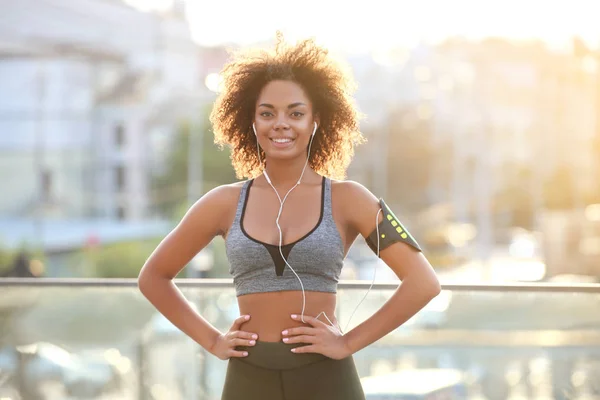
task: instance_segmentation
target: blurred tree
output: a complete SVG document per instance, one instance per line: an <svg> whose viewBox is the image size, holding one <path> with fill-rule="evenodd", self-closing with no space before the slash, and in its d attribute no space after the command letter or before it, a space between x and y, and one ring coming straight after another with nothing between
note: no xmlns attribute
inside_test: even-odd
<svg viewBox="0 0 600 400"><path fill-rule="evenodd" d="M14 251L0 244L0 276L1 276L6 272L10 270L12 266L11 264L13 260L15 255Z"/></svg>
<svg viewBox="0 0 600 400"><path fill-rule="evenodd" d="M573 208L575 205L575 198L576 196L572 173L567 166L562 165L556 168L550 178L544 184L544 204L547 209L560 209L564 210Z"/></svg>
<svg viewBox="0 0 600 400"><path fill-rule="evenodd" d="M188 167L190 139L193 127L188 121L183 121L171 141L163 173L154 177L152 182L153 192L153 203L160 214L169 218L179 219L188 207ZM201 132L194 132L202 135L202 148L201 161L197 167L202 170L203 181L201 185L202 194L218 185L235 182L235 174L230 162L230 150L225 148L222 152L214 143L214 139L208 119L208 110L204 110L202 123L197 129Z"/></svg>
<svg viewBox="0 0 600 400"><path fill-rule="evenodd" d="M109 278L134 278L138 276L139 272L147 258L158 244L158 240L150 240L146 241L125 242L106 245L96 248L84 249L80 252L75 254L71 259L71 269L77 272L77 275L83 275L88 277Z"/></svg>
<svg viewBox="0 0 600 400"><path fill-rule="evenodd" d="M416 107L395 109L390 116L388 146L386 147L388 154L388 179L387 186L389 199L386 199L389 204L399 204L405 213L412 213L421 211L428 206L428 192L433 166L437 156L442 157L441 149L435 149L431 142L431 119Z"/></svg>
<svg viewBox="0 0 600 400"><path fill-rule="evenodd" d="M587 55L591 52L589 48L586 44L584 40L579 36L573 36L571 39L571 47L573 56L577 58L581 58L586 56Z"/></svg>
<svg viewBox="0 0 600 400"><path fill-rule="evenodd" d="M597 118L595 135L592 141L592 149L594 157L595 165L595 169L592 173L597 181L600 181L600 83L597 88L597 92L596 96L597 100L596 104L597 108L596 112ZM587 204L593 204L600 203L600 185L598 185L596 189L593 193L588 194ZM600 54L598 57L599 64L600 66Z"/></svg>
<svg viewBox="0 0 600 400"><path fill-rule="evenodd" d="M35 276L42 276L44 273L44 265L46 261L46 257L42 251L32 246L25 242L23 242L18 249L11 249L5 246L0 243L0 277L7 276L18 276L23 277L32 274ZM22 275L24 271L26 275Z"/></svg>
<svg viewBox="0 0 600 400"><path fill-rule="evenodd" d="M154 177L153 181L154 205L161 215L179 221L190 207L188 196L188 168L190 139L193 127L189 122L183 121L171 142L171 146L166 159L166 167L163 174ZM201 162L198 166L202 171L201 191L204 193L219 185L231 183L237 181L230 159L230 149L226 148L222 150L214 144L214 138L208 118L210 107L206 107L203 111L202 125L197 128L202 132L202 147ZM220 278L228 277L228 264L222 240L216 239L211 246L214 261L213 268L207 273L208 277ZM145 258L150 254L151 250L145 254ZM138 272L143 262L138 265ZM180 275L185 277L185 272Z"/></svg>
<svg viewBox="0 0 600 400"><path fill-rule="evenodd" d="M177 131L174 136L170 141L164 171L159 175L154 176L152 182L152 190L153 196L152 201L156 209L161 215L169 218L173 218L177 206L186 201L187 191L187 178L188 174L187 167L190 127L188 123L181 123Z"/></svg>
<svg viewBox="0 0 600 400"><path fill-rule="evenodd" d="M85 249L73 255L70 261L70 266L75 275L102 278L136 278L146 260L159 243L162 238L154 240L116 243L91 249ZM213 266L207 273L207 278L229 278L229 264L226 256L224 242L221 238L216 238L210 248L213 254ZM183 269L179 277L187 276Z"/></svg>
<svg viewBox="0 0 600 400"><path fill-rule="evenodd" d="M503 168L505 172L511 176L508 182L497 194L494 199L494 208L495 214L500 213L505 213L509 215L508 222L509 226L514 227L521 227L527 229L533 229L535 213L534 206L533 197L529 189L531 180L532 172L529 166L524 165L520 166L513 165Z"/></svg>
<svg viewBox="0 0 600 400"><path fill-rule="evenodd" d="M226 253L225 246L225 241L220 238L215 239L217 240L213 240L211 248L213 252L213 265L212 269L207 272L207 278L230 278L229 269L229 264Z"/></svg>

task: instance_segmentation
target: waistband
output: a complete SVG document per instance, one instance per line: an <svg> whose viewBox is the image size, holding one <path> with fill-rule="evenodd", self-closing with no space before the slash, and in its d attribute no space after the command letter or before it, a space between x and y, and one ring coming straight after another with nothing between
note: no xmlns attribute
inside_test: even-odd
<svg viewBox="0 0 600 400"><path fill-rule="evenodd" d="M281 370L293 369L305 366L322 361L331 359L321 354L315 353L304 353L296 354L290 351L293 348L303 346L308 344L300 343L288 344L281 342L263 342L259 341L253 346L237 346L235 350L248 351L248 356L236 358L235 359L248 364L266 369Z"/></svg>

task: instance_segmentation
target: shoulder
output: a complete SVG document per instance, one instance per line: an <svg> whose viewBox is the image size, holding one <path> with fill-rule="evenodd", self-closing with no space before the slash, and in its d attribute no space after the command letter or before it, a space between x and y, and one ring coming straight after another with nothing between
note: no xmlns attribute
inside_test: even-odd
<svg viewBox="0 0 600 400"><path fill-rule="evenodd" d="M355 181L348 180L342 181L332 179L332 196L338 204L340 210L344 213L344 218L355 230L364 235L368 235L375 225L375 219L380 208L379 201L377 197L368 189L363 185Z"/></svg>
<svg viewBox="0 0 600 400"><path fill-rule="evenodd" d="M378 199L371 191L361 184L355 181L349 180L337 180L331 179L332 194L341 200L342 204L355 206L359 205L378 204Z"/></svg>
<svg viewBox="0 0 600 400"><path fill-rule="evenodd" d="M208 191L192 205L184 219L190 219L199 223L206 223L207 220L213 220L212 226L216 226L217 233L221 234L226 231L228 225L227 221L232 220L236 212L237 206L242 189L244 185L247 181L242 181L229 184L220 185Z"/></svg>
<svg viewBox="0 0 600 400"><path fill-rule="evenodd" d="M242 181L229 184L220 185L210 190L199 199L193 207L200 206L208 204L226 208L233 204L237 204L242 188L247 181Z"/></svg>
<svg viewBox="0 0 600 400"><path fill-rule="evenodd" d="M241 181L228 184L220 185L212 189L204 195L209 196L214 199L225 202L232 201L237 201L243 187L248 181Z"/></svg>

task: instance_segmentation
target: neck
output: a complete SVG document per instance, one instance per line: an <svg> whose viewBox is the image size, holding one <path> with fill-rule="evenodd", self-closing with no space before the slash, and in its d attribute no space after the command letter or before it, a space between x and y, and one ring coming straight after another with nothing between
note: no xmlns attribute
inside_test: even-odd
<svg viewBox="0 0 600 400"><path fill-rule="evenodd" d="M306 158L298 158L294 160L279 160L267 159L266 166L266 171L273 185L277 187L290 187L296 184L300 178L306 162ZM305 182L316 174L307 164L301 182Z"/></svg>

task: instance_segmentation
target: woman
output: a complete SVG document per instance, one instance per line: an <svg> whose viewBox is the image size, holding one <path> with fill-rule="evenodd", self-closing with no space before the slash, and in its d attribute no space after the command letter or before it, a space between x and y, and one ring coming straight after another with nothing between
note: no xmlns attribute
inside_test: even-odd
<svg viewBox="0 0 600 400"><path fill-rule="evenodd" d="M435 274L416 243L383 202L358 183L330 178L342 178L353 154L353 147L363 139L358 129L358 115L351 97L352 81L323 49L309 39L289 47L280 38L273 52L255 50L237 55L222 71L223 89L216 102L211 117L217 144L231 146L233 166L239 178L250 178L246 181L217 187L206 194L192 206L179 224L161 243L146 262L139 276L139 287L152 304L172 322L210 353L223 360L229 360L222 399L313 399L365 399L351 355L379 339L409 319L439 293L440 286ZM337 283L344 257L359 234L367 238L369 244L402 281L393 295L376 313L349 332L342 333L334 316ZM241 316L237 318L228 332L220 332L193 310L173 283L173 278L190 260L217 235L224 237Z"/></svg>

